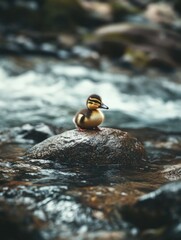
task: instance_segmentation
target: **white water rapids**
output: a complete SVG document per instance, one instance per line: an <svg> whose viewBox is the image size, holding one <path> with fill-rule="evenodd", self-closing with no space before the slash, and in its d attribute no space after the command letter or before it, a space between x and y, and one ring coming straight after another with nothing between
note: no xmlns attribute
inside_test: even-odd
<svg viewBox="0 0 181 240"><path fill-rule="evenodd" d="M142 127L155 125L155 124L171 120L181 121L181 83L174 82L164 77L154 79L144 76L129 77L123 74L113 74L94 70L79 66L57 64L47 65L42 64L39 68L27 70L20 74L12 74L4 68L4 65L0 67L0 119L1 127L9 127L19 125L26 123L35 123L44 122L61 126L65 126L69 128L73 127L72 118L78 110L85 107L85 101L90 94L95 93L101 95L104 103L109 106L109 110L105 112L107 119L104 124L106 127L112 125L112 119L115 127L128 127L131 120L131 126L137 125Z"/></svg>

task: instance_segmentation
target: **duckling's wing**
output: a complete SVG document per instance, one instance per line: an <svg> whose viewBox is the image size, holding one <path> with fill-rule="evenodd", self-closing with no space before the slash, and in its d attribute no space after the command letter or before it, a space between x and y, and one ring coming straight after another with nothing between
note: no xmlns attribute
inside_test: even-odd
<svg viewBox="0 0 181 240"><path fill-rule="evenodd" d="M84 109L80 111L75 115L75 117L73 119L74 124L78 125L84 122L84 120L86 117L86 110L88 109Z"/></svg>
<svg viewBox="0 0 181 240"><path fill-rule="evenodd" d="M81 113L80 113L78 114L77 115L75 121L77 124L80 124L84 122L85 117L86 116Z"/></svg>

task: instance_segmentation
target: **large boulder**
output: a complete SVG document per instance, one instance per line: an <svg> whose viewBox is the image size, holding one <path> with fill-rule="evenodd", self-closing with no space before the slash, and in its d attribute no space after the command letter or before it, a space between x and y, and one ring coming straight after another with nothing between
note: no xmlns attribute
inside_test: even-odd
<svg viewBox="0 0 181 240"><path fill-rule="evenodd" d="M58 160L64 163L70 162L73 163L77 163L77 162L89 164L120 164L126 166L134 166L143 161L146 157L145 151L143 146L138 140L127 133L117 129L105 128L101 128L101 131L91 130L80 131L78 130L73 130L67 131L61 134L53 136L38 144L31 148L27 153L27 157L32 158Z"/></svg>
<svg viewBox="0 0 181 240"><path fill-rule="evenodd" d="M181 38L180 34L170 29L165 29L158 25L137 23L117 23L101 27L96 30L94 37L90 40L94 43L94 47L103 55L119 59L121 58L122 61L128 61L134 66L139 68L150 67L154 67L160 69L171 70L176 67L180 67L181 63L180 57L181 42Z"/></svg>

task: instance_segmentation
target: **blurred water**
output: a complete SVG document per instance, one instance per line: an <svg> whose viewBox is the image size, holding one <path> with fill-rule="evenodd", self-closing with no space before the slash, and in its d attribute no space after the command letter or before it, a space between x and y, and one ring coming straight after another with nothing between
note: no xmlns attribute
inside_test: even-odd
<svg viewBox="0 0 181 240"><path fill-rule="evenodd" d="M66 65L59 63L49 63L43 62L35 67L21 72L12 71L11 63L1 61L0 66L0 122L1 128L15 126L27 123L33 123L46 122L60 127L71 128L73 127L72 119L75 113L80 109L85 107L85 102L89 94L96 93L101 95L105 104L109 106L110 110L105 112L106 116L105 126L124 127L133 127L133 128L150 126L174 130L177 123L177 131L181 129L180 123L181 117L180 111L181 101L181 83L174 81L168 77L163 77L151 78L147 76L130 76L122 74L113 74L90 69L80 66Z"/></svg>

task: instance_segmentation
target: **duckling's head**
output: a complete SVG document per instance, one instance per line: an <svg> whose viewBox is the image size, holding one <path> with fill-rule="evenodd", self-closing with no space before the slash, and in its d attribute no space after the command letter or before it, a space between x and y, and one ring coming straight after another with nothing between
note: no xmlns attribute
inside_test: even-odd
<svg viewBox="0 0 181 240"><path fill-rule="evenodd" d="M89 96L86 103L88 109L93 110L100 108L108 109L108 108L103 102L102 104L102 100L100 96L95 94L93 94Z"/></svg>

